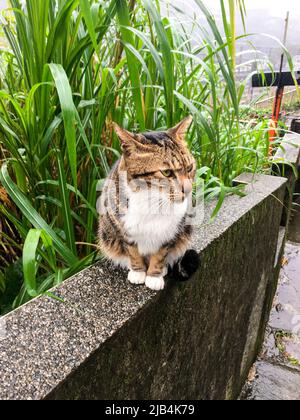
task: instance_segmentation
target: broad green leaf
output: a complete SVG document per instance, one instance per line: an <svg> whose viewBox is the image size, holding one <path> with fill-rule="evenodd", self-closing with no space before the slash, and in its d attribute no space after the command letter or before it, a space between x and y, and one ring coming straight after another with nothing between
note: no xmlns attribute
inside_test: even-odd
<svg viewBox="0 0 300 420"><path fill-rule="evenodd" d="M53 64L48 64L53 77L57 90L59 96L64 124L70 168L73 180L73 184L76 189L77 187L77 157L76 134L76 128L75 126L77 114L75 106L73 100L72 91L66 73L61 65Z"/></svg>
<svg viewBox="0 0 300 420"><path fill-rule="evenodd" d="M23 255L23 268L24 278L26 290L29 296L34 297L39 295L37 288L37 281L36 277L37 273L37 260L38 246L41 239L43 244L47 250L52 247L52 241L50 237L46 233L39 229L31 229L29 231L24 244Z"/></svg>
<svg viewBox="0 0 300 420"><path fill-rule="evenodd" d="M3 164L1 168L0 175L0 181L7 191L11 198L26 218L36 229L40 229L45 231L51 238L54 246L57 251L64 259L68 264L72 264L76 263L77 259L70 249L61 241L54 231L45 221L40 215L34 208L27 198L19 190L9 175L8 171L7 164Z"/></svg>
<svg viewBox="0 0 300 420"><path fill-rule="evenodd" d="M97 39L96 34L91 7L91 1L89 0L79 0L80 7L90 36L93 44L93 46L97 54L99 55Z"/></svg>
<svg viewBox="0 0 300 420"><path fill-rule="evenodd" d="M139 66L136 60L136 58L132 51L125 47L129 72L132 88L133 97L135 104L137 117L139 122L141 131L145 130L145 112L144 99L140 79L140 73ZM125 45L131 45L134 49L134 44L135 46L133 35L127 28L131 26L129 11L128 6L126 0L116 0L118 18L120 26L120 30L122 37L122 39Z"/></svg>

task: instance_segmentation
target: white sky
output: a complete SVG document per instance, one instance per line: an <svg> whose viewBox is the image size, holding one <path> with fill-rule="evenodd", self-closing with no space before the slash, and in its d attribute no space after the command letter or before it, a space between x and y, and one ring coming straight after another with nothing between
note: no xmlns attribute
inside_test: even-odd
<svg viewBox="0 0 300 420"><path fill-rule="evenodd" d="M287 11L291 11L291 14L295 13L300 14L300 0L245 0L246 8L249 10L255 10L268 9L271 15L278 17L285 16ZM219 3L219 0L210 0L209 3Z"/></svg>
<svg viewBox="0 0 300 420"><path fill-rule="evenodd" d="M272 16L279 17L285 16L287 11L289 11L293 14L300 14L300 0L245 0L246 9L249 11L254 10L267 10ZM215 10L220 11L220 0L204 0L204 3L213 11ZM193 7L193 1L189 0L164 0L169 2L172 4L179 4L185 3L188 8Z"/></svg>

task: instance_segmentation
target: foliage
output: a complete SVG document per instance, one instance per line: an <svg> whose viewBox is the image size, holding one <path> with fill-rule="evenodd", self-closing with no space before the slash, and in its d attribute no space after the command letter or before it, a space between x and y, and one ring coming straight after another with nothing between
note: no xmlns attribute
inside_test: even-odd
<svg viewBox="0 0 300 420"><path fill-rule="evenodd" d="M112 130L113 120L131 130L149 130L164 129L178 122L189 113L194 116L194 123L189 135L189 143L201 169L198 175L206 179L206 196L224 198L224 192L230 192L232 179L244 171L268 171L268 148L265 121L254 123L247 119L247 109L240 105L248 81L237 82L235 77L236 63L235 13L239 10L245 20L244 1L237 2L221 0L223 30L201 0L194 0L200 14L205 17L206 22L204 26L179 11L176 18L168 16L165 2L145 0L25 0L11 0L12 12L7 12L1 23L8 47L0 49L0 159L2 163L0 175L0 256L3 266L0 270L0 294L8 290L8 272L11 263L19 258L23 248L23 272L21 286L13 296L12 309L63 281L97 259L96 246L97 216L96 206L98 181L104 179L120 152L118 141ZM197 37L183 23L188 19Z"/></svg>

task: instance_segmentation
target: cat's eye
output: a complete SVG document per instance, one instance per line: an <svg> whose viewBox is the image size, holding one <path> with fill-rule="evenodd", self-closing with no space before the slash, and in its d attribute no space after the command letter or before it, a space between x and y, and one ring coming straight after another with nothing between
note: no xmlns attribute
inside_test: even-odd
<svg viewBox="0 0 300 420"><path fill-rule="evenodd" d="M171 170L163 170L161 171L162 175L164 175L166 177L171 177L173 175L173 171Z"/></svg>
<svg viewBox="0 0 300 420"><path fill-rule="evenodd" d="M187 168L187 172L192 172L192 171L194 167L195 166L191 165Z"/></svg>

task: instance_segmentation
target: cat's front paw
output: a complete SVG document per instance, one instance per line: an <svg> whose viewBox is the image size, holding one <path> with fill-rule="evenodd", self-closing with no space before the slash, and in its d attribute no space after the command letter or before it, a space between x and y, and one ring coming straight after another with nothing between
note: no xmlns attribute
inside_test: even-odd
<svg viewBox="0 0 300 420"><path fill-rule="evenodd" d="M165 283L165 282L163 277L157 277L147 276L146 279L145 283L147 287L153 290L158 291L164 289Z"/></svg>
<svg viewBox="0 0 300 420"><path fill-rule="evenodd" d="M138 271L130 270L128 274L128 279L130 283L135 284L143 284L145 283L146 275L146 274L147 273Z"/></svg>

